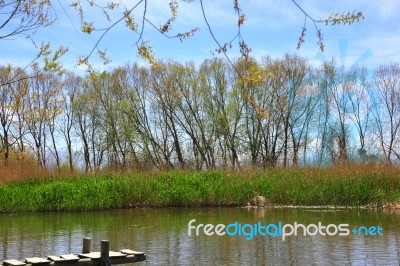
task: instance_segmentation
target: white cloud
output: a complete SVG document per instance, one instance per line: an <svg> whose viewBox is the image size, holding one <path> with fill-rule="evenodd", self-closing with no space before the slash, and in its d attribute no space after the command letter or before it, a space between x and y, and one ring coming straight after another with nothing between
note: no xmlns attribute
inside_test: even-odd
<svg viewBox="0 0 400 266"><path fill-rule="evenodd" d="M365 47L369 47L373 54L372 60L373 60L375 65L380 64L396 61L400 62L400 52L399 54L400 40L399 33L391 32L393 33L385 32L375 33L368 36L364 39L358 42Z"/></svg>
<svg viewBox="0 0 400 266"><path fill-rule="evenodd" d="M400 5L400 1L396 0L382 0L380 1L370 1L372 2L372 6L371 6L375 12L378 11L378 15L380 19L386 20L390 20L394 18L398 18L399 16Z"/></svg>

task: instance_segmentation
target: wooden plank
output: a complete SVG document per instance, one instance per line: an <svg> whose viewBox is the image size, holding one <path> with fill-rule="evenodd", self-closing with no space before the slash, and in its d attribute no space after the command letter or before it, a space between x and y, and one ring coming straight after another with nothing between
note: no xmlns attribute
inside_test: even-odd
<svg viewBox="0 0 400 266"><path fill-rule="evenodd" d="M128 264L137 262L144 261L146 260L146 256L141 256L129 255L125 257L122 257L110 258L110 261L113 266L117 266L119 265L124 266L123 264L127 265ZM54 266L60 265L65 266L99 266L99 264L100 260L98 259L83 258L78 262L74 262L70 264L68 262L56 264Z"/></svg>
<svg viewBox="0 0 400 266"><path fill-rule="evenodd" d="M48 256L47 258L55 262L60 262L67 261L65 259L58 256Z"/></svg>
<svg viewBox="0 0 400 266"><path fill-rule="evenodd" d="M100 259L101 255L101 253L99 252L93 252L89 253L86 253L78 254L79 257L84 258L96 259ZM109 257L112 258L126 257L129 254L119 252L109 251Z"/></svg>
<svg viewBox="0 0 400 266"><path fill-rule="evenodd" d="M72 261L78 261L80 258L77 256L73 254L67 254L59 256L67 261L71 262Z"/></svg>
<svg viewBox="0 0 400 266"><path fill-rule="evenodd" d="M134 251L129 249L124 249L120 250L120 252L128 255L132 255L141 256L145 254L145 252Z"/></svg>
<svg viewBox="0 0 400 266"><path fill-rule="evenodd" d="M85 258L96 259L100 259L101 254L99 253L101 252L92 252L90 253L78 254L79 257Z"/></svg>
<svg viewBox="0 0 400 266"><path fill-rule="evenodd" d="M146 260L146 255L140 256L130 255L125 256L127 257L112 258L110 259L112 266L119 265L123 266L123 264L127 264L137 262Z"/></svg>
<svg viewBox="0 0 400 266"><path fill-rule="evenodd" d="M7 265L20 266L26 265L26 263L13 259L9 259L11 260L5 260L3 261L3 265Z"/></svg>
<svg viewBox="0 0 400 266"><path fill-rule="evenodd" d="M37 257L33 257L31 258L27 258L24 260L28 263L33 264L49 264L50 262L49 260Z"/></svg>
<svg viewBox="0 0 400 266"><path fill-rule="evenodd" d="M126 257L127 255L127 254L119 252L110 251L109 253L109 257L112 258L122 257Z"/></svg>

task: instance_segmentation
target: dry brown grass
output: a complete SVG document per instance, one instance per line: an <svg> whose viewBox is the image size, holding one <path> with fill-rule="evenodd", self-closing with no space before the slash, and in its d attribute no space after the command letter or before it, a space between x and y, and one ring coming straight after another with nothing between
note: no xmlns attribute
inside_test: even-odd
<svg viewBox="0 0 400 266"><path fill-rule="evenodd" d="M22 153L16 153L14 152L10 154L10 157L7 163L5 163L3 158L3 154L0 153L0 183L5 183L11 181L20 180L24 180L30 178L39 179L43 179L56 176L71 176L71 174L67 167L59 169L52 167L46 170L42 169L35 158L32 154L26 152Z"/></svg>
<svg viewBox="0 0 400 266"><path fill-rule="evenodd" d="M17 162L10 162L5 166L3 162L0 167L0 182L3 183L16 180L23 180L29 178L38 178L38 179L47 177L51 175L50 171L43 170L35 164L28 162L21 161Z"/></svg>
<svg viewBox="0 0 400 266"><path fill-rule="evenodd" d="M241 168L241 170L235 170L227 169L222 171L229 175L239 174L244 178L248 178L258 172L278 172L289 175L293 172L300 171L312 178L322 176L331 177L368 174L374 174L380 176L385 173L388 176L400 176L400 167L383 164L367 163L369 164L339 164L331 167L321 168L312 168L290 167L284 168L280 167L270 168L266 170L250 166ZM27 154L13 154L12 158L5 166L4 161L0 160L0 183L4 183L16 180L24 180L28 178L41 179L45 179L50 177L79 175L81 174L88 175L82 171L76 171L72 174L68 167L62 167L58 169L54 167L46 170L42 169L38 164L33 155ZM118 169L107 168L100 171L92 171L89 175L108 174L115 174L119 175L140 173L150 176L156 172L168 172L172 170L163 170L149 169L142 171L135 169L124 170ZM182 172L195 172L195 170L179 170Z"/></svg>
<svg viewBox="0 0 400 266"><path fill-rule="evenodd" d="M381 164L369 163L367 164L346 164L336 165L332 167L322 168L309 168L304 170L310 173L311 176L343 176L351 174L352 175L375 174L381 177L383 173L389 176L396 176L396 175L400 177L400 168L395 166L386 164Z"/></svg>

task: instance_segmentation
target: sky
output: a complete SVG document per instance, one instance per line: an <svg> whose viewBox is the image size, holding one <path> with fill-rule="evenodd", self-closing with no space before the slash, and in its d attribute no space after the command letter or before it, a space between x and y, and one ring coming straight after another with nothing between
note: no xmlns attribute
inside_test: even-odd
<svg viewBox="0 0 400 266"><path fill-rule="evenodd" d="M363 12L365 19L352 25L320 26L323 33L325 48L324 54L319 51L316 34L313 24L308 19L305 42L299 51L296 47L304 21L304 14L289 0L239 0L240 6L246 17L242 30L242 35L252 51L250 55L258 59L264 56L280 58L286 53L296 53L309 59L312 63L317 64L323 60L334 57L347 66L360 61L369 68L395 61L400 62L400 28L397 23L400 19L400 0L383 0L379 1L363 0L340 0L334 1L298 0L298 4L315 19L326 18L333 12L344 12L358 10ZM170 35L199 28L199 32L189 39L182 41L178 39L169 39L159 33L146 23L144 30L143 39L150 44L157 59L200 63L204 60L213 56L212 52L217 46L213 40L203 19L199 0L188 2L179 1L178 15ZM89 54L102 32L97 30L89 35L80 32L79 18L73 8L69 6L72 0L53 1L54 13L57 18L53 25L39 30L32 38L37 43L50 42L54 48L62 45L69 48L69 52L60 60L66 69L77 72L84 72L84 66L76 67L77 57ZM125 28L125 23L120 23L109 32L100 43L100 49L106 49L112 62L105 67L95 54L90 59L96 69L105 69L134 62L145 63L137 54L135 43L139 35ZM237 29L237 17L233 8L233 0L204 0L205 11L213 31L220 43L228 42L235 36ZM33 59L37 52L31 41L23 36L17 36L8 40L0 40L0 65L10 64L23 67ZM156 26L163 25L169 17L168 0L148 0L147 17ZM99 10L89 8L84 15L87 21L94 21L97 28L105 27L107 23ZM141 26L140 17L143 13L143 4L135 12L137 23ZM239 49L237 45L227 53L233 58L239 55ZM124 5L131 6L138 2L130 0L120 0ZM113 17L114 21L119 17L116 12ZM107 2L102 0L95 3L103 4Z"/></svg>

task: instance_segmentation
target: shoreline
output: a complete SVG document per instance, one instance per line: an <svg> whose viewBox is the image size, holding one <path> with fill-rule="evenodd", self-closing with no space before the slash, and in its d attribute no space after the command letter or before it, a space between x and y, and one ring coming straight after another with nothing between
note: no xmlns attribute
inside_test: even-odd
<svg viewBox="0 0 400 266"><path fill-rule="evenodd" d="M389 211L400 211L400 202L398 203L385 205L381 207L367 205L361 206L334 206L330 205L322 206L311 205L313 206L299 205L276 205L254 206L244 206L240 208L247 208L251 209L252 208L281 209L299 209L320 210L320 211L327 210L327 211L344 210L350 209L352 210L356 209L365 210Z"/></svg>

